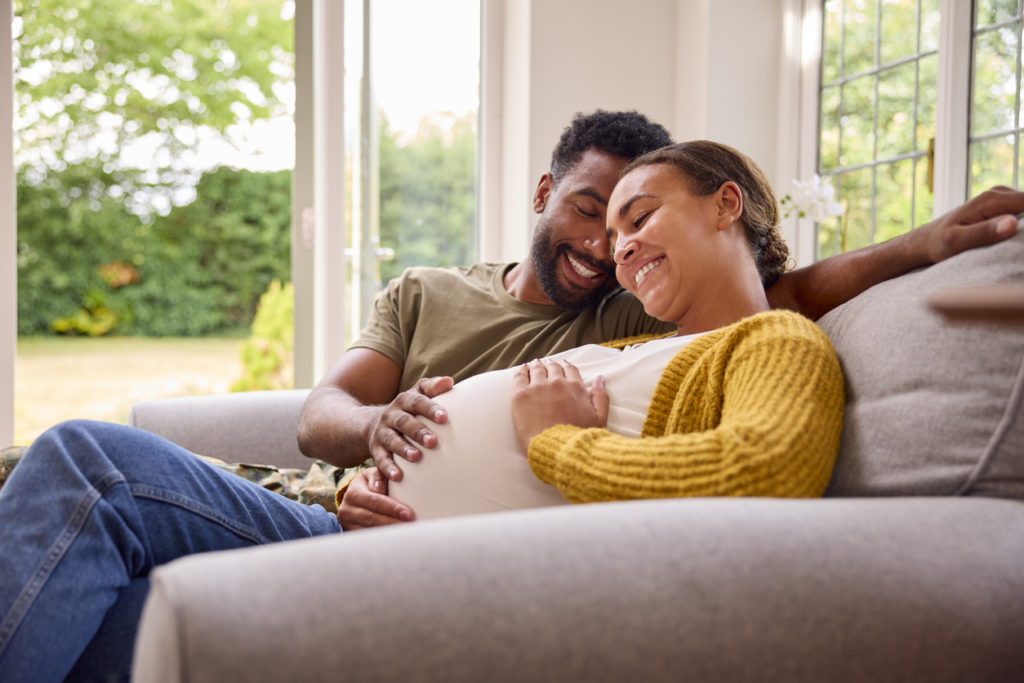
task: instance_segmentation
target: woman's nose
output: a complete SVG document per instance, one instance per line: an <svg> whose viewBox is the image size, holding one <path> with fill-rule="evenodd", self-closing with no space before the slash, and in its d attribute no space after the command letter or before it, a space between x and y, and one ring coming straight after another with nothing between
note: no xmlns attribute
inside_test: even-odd
<svg viewBox="0 0 1024 683"><path fill-rule="evenodd" d="M629 260L636 251L635 245L630 241L624 240L620 240L616 245L612 253L614 261L618 264L624 264L629 261Z"/></svg>

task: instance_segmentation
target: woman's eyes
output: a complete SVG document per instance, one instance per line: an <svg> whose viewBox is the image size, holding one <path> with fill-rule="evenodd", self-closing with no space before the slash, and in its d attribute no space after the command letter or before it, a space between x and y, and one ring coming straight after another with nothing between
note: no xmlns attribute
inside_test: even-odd
<svg viewBox="0 0 1024 683"><path fill-rule="evenodd" d="M639 214L634 218L633 223L634 228L638 229L644 221L652 212L652 210L648 210L643 212Z"/></svg>

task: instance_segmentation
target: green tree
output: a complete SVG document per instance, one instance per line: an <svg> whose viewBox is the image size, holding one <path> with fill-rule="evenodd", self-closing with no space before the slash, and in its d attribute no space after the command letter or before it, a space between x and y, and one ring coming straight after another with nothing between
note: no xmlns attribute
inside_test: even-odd
<svg viewBox="0 0 1024 683"><path fill-rule="evenodd" d="M195 149L211 135L223 135L229 126L286 112L281 86L293 79L293 34L281 0L232 0L223 3L204 0L125 0L121 2L94 2L90 0L15 0L14 57L16 117L16 162L34 169L25 179L36 182L50 171L76 164L103 170L96 178L122 189L116 192L128 200L140 178L139 170L128 167L121 158L122 151L143 140L154 161L145 182L167 185L180 181L180 170L170 162Z"/></svg>
<svg viewBox="0 0 1024 683"><path fill-rule="evenodd" d="M437 266L467 264L475 260L476 172L476 134L474 117L457 119L450 127L443 127L436 122L425 121L414 138L404 141L390 130L386 120L382 123L380 139L380 234L382 246L394 248L396 260L382 263L382 279L386 282L410 266Z"/></svg>

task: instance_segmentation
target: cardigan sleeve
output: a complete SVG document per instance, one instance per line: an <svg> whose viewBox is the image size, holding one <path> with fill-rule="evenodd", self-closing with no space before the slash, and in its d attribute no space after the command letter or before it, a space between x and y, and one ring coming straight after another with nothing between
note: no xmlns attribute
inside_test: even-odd
<svg viewBox="0 0 1024 683"><path fill-rule="evenodd" d="M528 453L530 467L540 479L558 488L569 501L576 502L683 496L756 496L805 497L822 495L827 485L838 449L844 399L842 373L828 338L813 323L789 314L782 316L766 314L764 319L739 328L700 352L700 357L690 365L673 362L665 372L678 374L678 381L660 382L640 438L623 437L602 429L587 429L566 425L555 425L532 438Z"/></svg>

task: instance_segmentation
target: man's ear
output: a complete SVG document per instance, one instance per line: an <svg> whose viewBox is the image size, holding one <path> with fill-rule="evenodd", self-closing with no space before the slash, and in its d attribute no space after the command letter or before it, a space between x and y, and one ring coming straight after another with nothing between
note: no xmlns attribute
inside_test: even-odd
<svg viewBox="0 0 1024 683"><path fill-rule="evenodd" d="M717 226L720 231L727 228L740 219L743 209L743 202L742 191L735 182L727 181L720 186L716 193L716 207L719 220Z"/></svg>
<svg viewBox="0 0 1024 683"><path fill-rule="evenodd" d="M541 177L534 195L533 204L533 210L538 214L543 213L554 186L554 181L550 173L544 173Z"/></svg>

